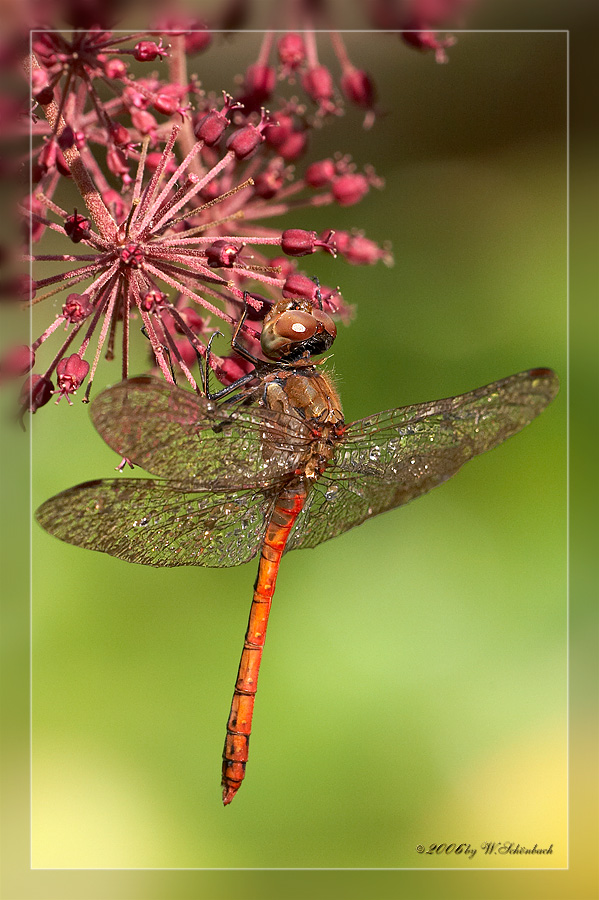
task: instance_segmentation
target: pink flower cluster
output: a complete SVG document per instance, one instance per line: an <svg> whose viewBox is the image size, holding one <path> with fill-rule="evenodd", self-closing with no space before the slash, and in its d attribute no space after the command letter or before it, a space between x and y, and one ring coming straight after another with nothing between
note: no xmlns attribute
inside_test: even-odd
<svg viewBox="0 0 599 900"><path fill-rule="evenodd" d="M98 3L69 3L71 31L40 26L31 32L31 52L23 54L33 102L32 118L20 120L32 133L31 191L21 204L31 248L22 259L32 265L32 277L21 276L18 288L32 307L62 293L60 310L29 346L10 347L0 359L1 382L30 375L21 390L22 409L34 412L54 397L68 400L84 384L87 401L101 357L112 359L119 343L122 378L128 377L130 343L142 332L158 369L169 382L183 376L196 391L202 390L193 370L203 355L216 318L235 328L245 303L250 304L243 337L256 354L262 317L281 297L316 299L316 281L298 267L298 261L323 251L358 266L392 262L390 247L378 245L359 230L336 231L333 217L324 232L296 226L292 216L298 208L350 207L384 184L371 167L358 168L349 155L338 152L296 168L296 161L307 152L311 131L349 104L365 110L367 126L375 121L375 88L369 75L350 60L340 33L327 33L340 67L339 81L319 59L312 3L289 3L300 16L292 29L264 34L257 60L247 68L236 91L217 97L201 89L202 54L220 38L196 17L176 12L151 24L147 32L125 33L109 29ZM440 51L444 46L428 27L440 21L442 3L413 3L423 35L411 42ZM248 370L245 362L234 354L221 357L211 354L210 361L219 379L226 385ZM348 323L352 315L338 288L320 286L324 309ZM53 232L65 240L65 252L37 252L37 245ZM63 335L46 365L33 373L41 347ZM81 197L75 208L60 200L69 181ZM281 96L279 84L296 83L304 98ZM381 18L383 3L368 5L369 16ZM49 275L42 270L45 263L59 264Z"/></svg>

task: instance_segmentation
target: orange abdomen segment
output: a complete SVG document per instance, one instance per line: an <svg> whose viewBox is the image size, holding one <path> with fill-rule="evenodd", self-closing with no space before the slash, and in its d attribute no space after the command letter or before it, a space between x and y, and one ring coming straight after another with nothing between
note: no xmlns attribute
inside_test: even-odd
<svg viewBox="0 0 599 900"><path fill-rule="evenodd" d="M229 717L223 755L222 780L224 806L232 801L244 778L249 749L249 742L258 677L268 621L280 560L292 527L306 500L307 488L303 482L298 482L282 491L278 498L268 524L262 547L254 594Z"/></svg>

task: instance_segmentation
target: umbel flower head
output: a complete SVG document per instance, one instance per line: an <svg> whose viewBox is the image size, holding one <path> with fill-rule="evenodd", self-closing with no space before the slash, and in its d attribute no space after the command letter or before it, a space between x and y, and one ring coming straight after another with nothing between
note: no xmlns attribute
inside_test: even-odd
<svg viewBox="0 0 599 900"><path fill-rule="evenodd" d="M295 184L288 183L283 161L258 155L268 119L264 111L256 124L246 123L223 138L233 103L226 95L223 109L208 109L195 124L196 142L179 165L174 160L174 147L180 126L174 126L163 150L148 166L148 139L138 154L137 174L128 197L117 195L109 211L98 192L91 217L75 209L71 214L40 192L27 212L33 228L45 227L69 237L78 252L58 255L36 254L29 257L32 262L57 261L74 264L66 270L32 282L32 304L39 303L68 288L77 288L68 295L60 313L29 348L22 348L18 365L12 364L11 374L31 372L38 349L64 325L67 334L47 370L30 378L24 389L23 404L33 412L56 394L67 399L87 380L84 400L88 399L100 357L113 358L118 331L122 347L122 378L127 378L132 321L136 318L151 346L156 364L169 382L174 381L173 366L177 367L196 391L200 388L191 370L198 357L205 354L210 314L234 327L247 300L251 308L244 331L250 347L257 337L261 319L279 296L315 299L317 288L314 281L296 270L295 260L321 249L336 255L333 231L318 233L294 228L279 230L263 226L264 217L286 212L294 206L337 202L343 205L357 202L377 179L373 172L358 173L346 156L321 163L317 178L313 170ZM342 234L343 252L350 262L371 263L388 255L371 241L370 256L364 249L364 236ZM233 356L221 358L211 355L211 364L222 383L229 383L245 371L244 362ZM348 318L350 313L338 291L322 287L322 300L327 311ZM298 190L310 193L307 199L297 200ZM263 253L270 246L277 255L273 258Z"/></svg>

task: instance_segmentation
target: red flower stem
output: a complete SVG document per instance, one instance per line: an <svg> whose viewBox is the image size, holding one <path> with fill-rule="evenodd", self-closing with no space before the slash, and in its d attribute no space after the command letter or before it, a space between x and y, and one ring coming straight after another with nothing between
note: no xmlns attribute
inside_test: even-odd
<svg viewBox="0 0 599 900"><path fill-rule="evenodd" d="M313 68L319 65L317 50L316 38L313 30L307 29L304 34L306 50L306 57L308 62L309 68Z"/></svg>
<svg viewBox="0 0 599 900"><path fill-rule="evenodd" d="M313 206L318 207L332 204L334 199L331 193L317 195L307 199L301 199L284 204L272 205L267 208L258 208L254 207L252 211L252 220L268 217L282 215L289 211Z"/></svg>
<svg viewBox="0 0 599 900"><path fill-rule="evenodd" d="M116 224L92 181L75 143L63 150L63 155L70 172L86 206L93 218L101 235L109 240L114 238L116 234ZM56 101L52 100L49 104L42 104L43 111L52 129L59 137L67 126L59 111ZM25 59L25 70L30 81L33 70L42 69L33 53Z"/></svg>
<svg viewBox="0 0 599 900"><path fill-rule="evenodd" d="M36 281L37 287L43 287L50 284L63 283L63 288L68 286L67 282L71 285L86 278L97 271L98 265L90 265L79 268L68 273L63 273ZM43 296L36 296L32 301L32 305L35 305L53 294L47 294Z"/></svg>
<svg viewBox="0 0 599 900"><path fill-rule="evenodd" d="M58 315L55 320L31 345L31 349L35 352L45 341L65 320L64 315Z"/></svg>
<svg viewBox="0 0 599 900"><path fill-rule="evenodd" d="M210 312L222 319L226 321L231 325L235 324L235 320L216 307L211 304L204 298L194 292L181 282L171 277L165 272L164 268L159 269L146 262L146 269L151 272L158 278L170 285L189 298L194 300Z"/></svg>
<svg viewBox="0 0 599 900"><path fill-rule="evenodd" d="M94 377L108 331L114 312L116 301L119 295L119 281L115 278L115 282L110 292L106 312L104 318L93 363L89 375L87 388L85 393L84 402L88 402Z"/></svg>
<svg viewBox="0 0 599 900"><path fill-rule="evenodd" d="M170 227L220 203L239 193L243 189L250 187L254 184L253 179L249 179L235 187L198 207L195 207L175 219L169 220L167 224ZM243 217L243 213L236 213L240 218ZM208 223L200 227L205 229L208 225ZM235 213L233 213L227 218L231 218ZM190 233L186 233L188 237Z"/></svg>
<svg viewBox="0 0 599 900"><path fill-rule="evenodd" d="M127 298L123 304L123 309L122 313L123 317L122 326L122 380L126 380L128 376L128 358L129 348L130 316L130 306Z"/></svg>
<svg viewBox="0 0 599 900"><path fill-rule="evenodd" d="M46 261L92 261L97 260L97 255L93 255L89 254L85 255L69 255L65 254L61 255L53 255L48 254L44 255L26 255L21 258L23 262L28 262L33 261L37 262Z"/></svg>
<svg viewBox="0 0 599 900"><path fill-rule="evenodd" d="M143 141L141 152L139 157L137 170L132 199L132 208L138 204L140 199L144 169L150 140L149 136L146 136Z"/></svg>
<svg viewBox="0 0 599 900"><path fill-rule="evenodd" d="M92 319L78 353L83 357L91 340L91 338L97 326L98 321L105 310L107 302L107 297L111 290L116 280L116 275L112 280L103 287L101 289L98 295L94 313Z"/></svg>
<svg viewBox="0 0 599 900"><path fill-rule="evenodd" d="M140 313L146 329L146 332L150 341L155 358L167 382L173 385L173 378L165 358L165 352L161 344L156 335L152 321L148 313L141 308L141 297L138 304Z"/></svg>
<svg viewBox="0 0 599 900"><path fill-rule="evenodd" d="M168 214L172 214L176 212L192 197L198 193L234 159L234 151L228 151L222 159L190 189L186 195L156 222L152 224L152 230L158 230L166 220ZM167 196L168 191L180 175L188 166L188 160L198 153L204 143L200 141L193 148L190 155L184 159L167 184L155 202L150 208L147 218L154 216L159 206ZM198 209L188 212L192 216Z"/></svg>
<svg viewBox="0 0 599 900"><path fill-rule="evenodd" d="M148 206L152 201L172 152L179 129L179 126L174 126L171 130L164 147L158 164L145 190L136 216L134 222L146 215L145 214Z"/></svg>
<svg viewBox="0 0 599 900"><path fill-rule="evenodd" d="M267 31L264 36L260 49L257 60L258 65L266 66L267 65L273 42L275 33L272 31Z"/></svg>
<svg viewBox="0 0 599 900"><path fill-rule="evenodd" d="M335 53L339 61L341 67L344 71L349 68L353 69L354 67L349 58L347 52L344 42L339 33L334 31L331 31L329 36Z"/></svg>
<svg viewBox="0 0 599 900"><path fill-rule="evenodd" d="M182 98L182 107L188 99L188 87L189 81L187 69L187 60L185 50L185 35L172 35L171 53L168 59L168 68L170 81L185 88L185 93ZM178 135L178 139L183 155L187 158L196 141L190 116L185 116ZM201 161L197 157L190 163L190 171L198 175L202 175L204 171Z"/></svg>
<svg viewBox="0 0 599 900"><path fill-rule="evenodd" d="M241 210L232 213L220 219L214 220L195 227L184 232L187 239L197 234L201 234L209 228L215 228L230 221L244 218L244 214ZM174 236L172 239L166 238L160 242L162 246L168 246L172 241L176 241ZM213 241L217 238L213 237ZM182 221L180 219L176 221Z"/></svg>

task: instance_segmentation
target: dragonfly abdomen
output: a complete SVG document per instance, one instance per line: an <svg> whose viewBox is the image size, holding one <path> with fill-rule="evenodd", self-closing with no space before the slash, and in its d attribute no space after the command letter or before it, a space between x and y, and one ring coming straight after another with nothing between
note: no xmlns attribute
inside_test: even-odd
<svg viewBox="0 0 599 900"><path fill-rule="evenodd" d="M223 753L222 784L224 805L229 805L243 781L249 750L249 742L257 684L269 615L280 562L291 530L305 503L308 491L305 480L299 479L280 492L270 516L262 546L259 566L245 639L232 701Z"/></svg>

